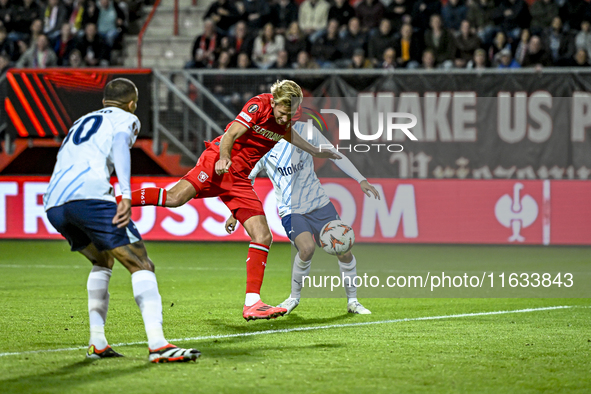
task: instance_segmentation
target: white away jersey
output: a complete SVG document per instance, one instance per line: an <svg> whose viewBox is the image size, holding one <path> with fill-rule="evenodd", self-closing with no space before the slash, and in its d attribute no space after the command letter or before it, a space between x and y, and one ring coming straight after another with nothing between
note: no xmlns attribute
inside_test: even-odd
<svg viewBox="0 0 591 394"><path fill-rule="evenodd" d="M113 140L116 134L123 132L129 134L130 148L135 141L140 128L140 122L136 115L115 107L108 107L88 114L77 120L70 129L61 146L47 192L44 196L44 204L45 210L74 200L97 199L116 202L113 191L109 181L114 168L113 159Z"/></svg>
<svg viewBox="0 0 591 394"><path fill-rule="evenodd" d="M253 180L263 167L273 184L280 217L293 213L305 214L327 205L330 201L316 175L314 169L313 157L308 153L281 139L257 164L248 177ZM300 135L311 144L317 147L321 144L333 146L322 134L318 129L314 127L312 138L307 138L307 124L303 122L296 122L291 129Z"/></svg>

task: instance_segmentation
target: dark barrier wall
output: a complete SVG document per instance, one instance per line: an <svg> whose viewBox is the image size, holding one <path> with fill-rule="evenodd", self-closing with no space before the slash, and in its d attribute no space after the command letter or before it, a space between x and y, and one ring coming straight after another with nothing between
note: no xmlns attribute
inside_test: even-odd
<svg viewBox="0 0 591 394"><path fill-rule="evenodd" d="M60 69L11 69L6 76L7 98L5 102L5 109L8 120L7 131L16 137L49 137L64 136L75 120L81 116L102 107L102 92L107 83L113 79L123 77L132 80L138 88L139 96L139 104L136 113L142 124L143 137L151 131L150 113L152 97L151 92L151 71L147 69Z"/></svg>

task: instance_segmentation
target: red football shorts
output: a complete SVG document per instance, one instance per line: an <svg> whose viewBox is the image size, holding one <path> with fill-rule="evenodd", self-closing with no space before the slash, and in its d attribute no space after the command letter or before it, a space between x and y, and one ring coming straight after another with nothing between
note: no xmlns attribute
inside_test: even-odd
<svg viewBox="0 0 591 394"><path fill-rule="evenodd" d="M186 180L192 184L197 192L195 198L219 197L230 210L235 218L243 224L248 219L253 216L261 215L265 215L262 204L254 190L249 179L245 179L234 175L232 169L227 173L220 176L215 173L215 164L219 159L219 152L212 149L206 149L200 157L195 167L188 172L182 179Z"/></svg>

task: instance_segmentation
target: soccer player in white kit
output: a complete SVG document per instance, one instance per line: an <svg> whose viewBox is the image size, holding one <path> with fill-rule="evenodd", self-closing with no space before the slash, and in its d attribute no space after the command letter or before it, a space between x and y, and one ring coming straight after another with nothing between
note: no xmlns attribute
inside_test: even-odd
<svg viewBox="0 0 591 394"><path fill-rule="evenodd" d="M302 278L310 274L311 262L315 249L315 242L319 244L319 232L328 221L340 219L333 204L331 203L315 173L312 155L295 148L285 141L279 141L257 164L249 176L253 182L258 173L264 168L274 187L279 213L287 235L298 249L293 266L290 296L278 306L287 309L289 313L299 305L302 286ZM356 275L356 257L350 252L337 256L341 274L352 279L344 286L347 297L347 309L349 313L370 314L369 310L357 301L357 290L353 283L353 279ZM341 160L332 160L341 170L359 183L363 192L370 197L380 198L379 193L345 156ZM315 147L332 145L317 128L313 127L313 133L309 137L307 123L298 122L291 128ZM235 229L236 221L231 215L226 222L226 230L229 234Z"/></svg>
<svg viewBox="0 0 591 394"><path fill-rule="evenodd" d="M109 301L108 287L115 258L130 271L135 300L141 311L148 340L149 362L177 362L195 360L201 353L195 349L183 349L168 343L164 336L162 326L162 306L153 264L149 258L139 233L131 220L130 149L134 143L140 130L140 121L134 114L137 107L138 95L136 86L129 79L119 78L108 83L104 89L103 109L87 114L75 122L63 142L57 157L57 161L44 200L44 205L49 221L68 241L72 251L78 251L91 261L93 266L87 281L90 339L86 357L93 359L123 357L109 346L104 330ZM114 168L116 171L123 198L118 205L109 181Z"/></svg>

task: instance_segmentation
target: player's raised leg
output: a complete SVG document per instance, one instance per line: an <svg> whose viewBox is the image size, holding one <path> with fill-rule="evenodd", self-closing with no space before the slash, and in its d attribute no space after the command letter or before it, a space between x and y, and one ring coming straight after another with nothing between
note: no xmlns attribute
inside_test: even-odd
<svg viewBox="0 0 591 394"><path fill-rule="evenodd" d="M169 190L163 188L153 187L144 188L136 190L131 193L131 206L145 206L147 205L154 206L177 207L183 205L195 197L197 192L194 186L189 182L183 179L182 179ZM117 196L117 202L121 201L121 196Z"/></svg>
<svg viewBox="0 0 591 394"><path fill-rule="evenodd" d="M272 242L272 236L268 224L264 215L256 215L249 218L242 223L251 238L246 263L247 267L247 278L245 304L243 310L243 316L246 320L265 319L275 318L279 316L282 316L288 311L284 308L270 306L262 302L260 296L260 290L262 285L269 249Z"/></svg>
<svg viewBox="0 0 591 394"><path fill-rule="evenodd" d="M152 261L148 257L143 241L139 241L134 243L118 247L109 251L109 254L122 263L131 273L131 277L134 297L142 315L148 340L150 362L179 362L195 360L201 355L197 349L183 349L168 343L164 336L162 326L162 305Z"/></svg>
<svg viewBox="0 0 591 394"><path fill-rule="evenodd" d="M114 260L108 253L99 251L92 243L79 252L92 262L93 266L87 281L88 305L90 332L89 346L86 354L87 358L95 359L117 357L123 357L123 355L113 350L109 345L105 335L105 331L104 327L106 322L110 296L108 290Z"/></svg>
<svg viewBox="0 0 591 394"><path fill-rule="evenodd" d="M294 242L298 250L298 252L295 257L292 270L291 291L290 296L278 306L287 309L289 314L299 305L303 283L303 278L310 275L311 262L315 249L316 245L311 233L306 231L297 235Z"/></svg>
<svg viewBox="0 0 591 394"><path fill-rule="evenodd" d="M345 282L343 283L347 297L347 309L349 313L362 314L371 314L371 312L360 303L357 298L357 289L354 284L354 280L357 275L356 266L356 260L354 255L350 251L342 255L337 255L342 280Z"/></svg>

